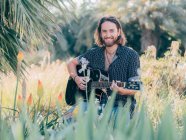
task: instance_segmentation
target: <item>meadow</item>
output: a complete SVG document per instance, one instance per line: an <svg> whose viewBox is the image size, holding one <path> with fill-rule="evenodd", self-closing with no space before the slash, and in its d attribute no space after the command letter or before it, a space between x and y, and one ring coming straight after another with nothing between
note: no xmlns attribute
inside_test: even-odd
<svg viewBox="0 0 186 140"><path fill-rule="evenodd" d="M3 74L0 75L1 79L0 90L1 94L0 127L1 125L0 138L3 139L34 139L62 139L124 139L122 138L131 139L185 139L186 137L186 100L185 96L186 92L186 56L181 56L178 52L178 48L171 46L170 50L165 53L165 57L156 59L154 55L153 47L150 47L145 54L141 55L140 59L141 63L141 78L143 85L141 91L136 93L135 97L137 101L137 106L134 117L127 126L126 124L127 108L121 110L116 123L116 127L113 127L113 122L108 121L109 119L109 113L112 102L107 106L103 117L99 118L96 114L96 108L93 99L90 104L90 108L84 116L80 105L73 115L75 119L69 124L64 118L64 113L71 107L66 105L64 97L67 81L69 76L66 65L66 61L57 60L52 62L43 59L37 64L32 64L26 68L26 78L20 78L17 87L16 107L14 108L16 85L17 78L13 73Z"/></svg>

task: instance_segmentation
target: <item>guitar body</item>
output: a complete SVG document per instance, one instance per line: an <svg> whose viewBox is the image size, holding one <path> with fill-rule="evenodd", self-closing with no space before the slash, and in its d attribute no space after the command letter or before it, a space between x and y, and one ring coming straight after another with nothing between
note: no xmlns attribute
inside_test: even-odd
<svg viewBox="0 0 186 140"><path fill-rule="evenodd" d="M80 90L73 79L70 77L68 81L65 95L65 99L67 104L70 105L74 105L76 102L76 97L79 96L83 97L84 100L87 100L88 97L88 100L92 89L95 89L95 96L98 100L102 100L102 95L106 93L107 96L107 92L105 89L109 88L111 86L112 82L109 82L109 77L107 72L96 69L87 68L83 73L82 68L79 64L77 67L76 66L78 76L89 77L89 81L87 81L87 96L85 90ZM117 86L122 87L127 89L136 90L140 90L140 89L142 82L140 81L130 81L126 82L117 82Z"/></svg>
<svg viewBox="0 0 186 140"><path fill-rule="evenodd" d="M86 96L86 91L84 90L80 90L74 80L70 77L68 80L67 87L66 86L65 100L68 105L74 105L76 102L76 97L81 96L85 101L87 97ZM87 84L87 94L89 99L91 91L92 90L91 87L91 82L93 81L108 80L108 74L106 72L98 70L99 69L93 69L89 68L84 71L86 72L81 72L81 66L79 65L76 67L78 76L87 76L88 72L89 69L89 75L90 79L88 83ZM97 95L101 94L103 91L100 89L96 89L95 91Z"/></svg>

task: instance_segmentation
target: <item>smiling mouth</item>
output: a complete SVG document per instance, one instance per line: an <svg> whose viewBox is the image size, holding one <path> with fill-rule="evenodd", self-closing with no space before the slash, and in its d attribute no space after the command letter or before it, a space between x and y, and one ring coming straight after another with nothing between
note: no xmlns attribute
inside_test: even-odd
<svg viewBox="0 0 186 140"><path fill-rule="evenodd" d="M105 38L105 40L110 41L108 40L113 40L113 38Z"/></svg>
<svg viewBox="0 0 186 140"><path fill-rule="evenodd" d="M114 39L110 37L111 38L104 38L107 39Z"/></svg>

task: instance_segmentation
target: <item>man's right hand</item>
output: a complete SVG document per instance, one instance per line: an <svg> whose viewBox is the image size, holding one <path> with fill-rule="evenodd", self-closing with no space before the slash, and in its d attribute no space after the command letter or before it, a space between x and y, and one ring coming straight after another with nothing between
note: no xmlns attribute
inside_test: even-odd
<svg viewBox="0 0 186 140"><path fill-rule="evenodd" d="M77 85L81 90L85 90L86 88L86 77L76 76L78 77L75 77L74 81L75 81Z"/></svg>

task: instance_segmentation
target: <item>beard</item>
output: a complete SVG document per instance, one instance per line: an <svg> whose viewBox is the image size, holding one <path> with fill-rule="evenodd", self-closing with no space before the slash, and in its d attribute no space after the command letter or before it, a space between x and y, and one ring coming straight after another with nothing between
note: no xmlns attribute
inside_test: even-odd
<svg viewBox="0 0 186 140"><path fill-rule="evenodd" d="M103 44L107 47L111 47L116 44L117 41L118 40L112 37L108 38L103 38L102 41L103 39Z"/></svg>

